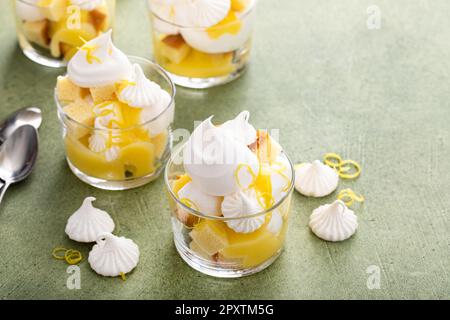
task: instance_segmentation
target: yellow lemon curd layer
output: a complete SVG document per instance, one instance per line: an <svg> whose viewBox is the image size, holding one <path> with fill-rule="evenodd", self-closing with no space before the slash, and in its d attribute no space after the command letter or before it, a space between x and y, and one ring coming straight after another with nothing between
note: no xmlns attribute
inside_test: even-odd
<svg viewBox="0 0 450 320"><path fill-rule="evenodd" d="M136 128L119 130L115 133L110 135L110 139L119 149L117 156L114 160L108 160L103 152L95 152L89 149L89 138L93 135L93 130L86 130L84 135L80 137L79 130L74 130L73 126L67 126L67 133L64 139L67 157L72 164L78 169L89 176L109 180L123 180L129 178L135 178L145 176L153 173L160 165L158 161L161 157L166 149L168 138L168 132L164 132L157 135L151 136L143 127L137 126ZM117 103L121 106L120 118L117 122L121 127L126 128L138 124L140 111L139 109L129 107L125 104Z"/></svg>
<svg viewBox="0 0 450 320"><path fill-rule="evenodd" d="M237 263L244 268L248 268L257 266L274 256L280 251L283 245L287 226L287 219L289 212L281 212L283 219L283 224L280 231L276 235L269 231L267 227L273 213L266 214L265 221L262 227L251 233L238 233L228 227L226 223L218 220L202 219L194 225L190 234L194 245L189 246L192 248L198 248L201 254L207 254L211 259L226 263ZM253 188L261 195L264 202L264 206L267 208L273 205L273 200L271 196L272 187L271 186L270 174L263 167L258 174L255 179ZM189 176L185 174L179 176L174 182L172 189L176 196L181 188L191 180ZM282 206L284 210L289 210L289 206Z"/></svg>

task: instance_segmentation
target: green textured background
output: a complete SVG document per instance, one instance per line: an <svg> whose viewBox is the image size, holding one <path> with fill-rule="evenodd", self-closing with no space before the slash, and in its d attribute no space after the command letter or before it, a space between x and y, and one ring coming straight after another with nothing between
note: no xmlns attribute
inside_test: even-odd
<svg viewBox="0 0 450 320"><path fill-rule="evenodd" d="M360 223L357 235L342 243L327 243L316 238L307 227L309 215L314 208L335 198L336 193L323 199L308 199L295 193L285 252L270 268L256 275L241 279L227 280L205 276L189 268L176 253L172 240L168 206L162 178L145 187L125 192L108 192L94 189L78 180L66 166L52 94L56 76L61 72L36 65L22 55L17 45L12 11L8 5L0 11L0 118L22 105L35 104L43 108L44 120L40 133L40 156L33 175L25 182L11 187L0 207L0 298L124 299L195 298L239 299L370 298L450 298L450 196L450 139L450 2L446 0L423 1L355 0L260 0L251 67L242 78L228 85L206 91L178 90L175 127L192 129L193 121L215 114L218 122L228 119L244 109L250 110L252 123L257 127L281 128L280 141L294 161L311 161L333 151L362 163L363 173L357 181L340 183L340 188L350 187L366 196L366 204L354 207ZM53 247L60 245L79 249L86 256L91 248L68 240L64 232L66 220L88 194L97 197L96 205L110 213L117 224L116 233L134 239L141 247L141 261L127 281L97 276L85 260L81 265L81 290L67 290L67 265L50 257ZM116 42L126 53L149 57L151 50L149 24L142 0L118 0ZM382 21L381 30L369 30L366 26L368 4L376 4L381 8ZM375 264L381 268L381 290L368 290L366 268Z"/></svg>

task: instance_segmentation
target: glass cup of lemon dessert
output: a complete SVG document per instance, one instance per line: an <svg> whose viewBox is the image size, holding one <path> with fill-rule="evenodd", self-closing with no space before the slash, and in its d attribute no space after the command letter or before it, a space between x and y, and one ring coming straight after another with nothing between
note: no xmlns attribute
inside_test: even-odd
<svg viewBox="0 0 450 320"><path fill-rule="evenodd" d="M191 267L205 274L220 277L239 277L255 273L269 266L281 254L286 234L294 180L293 167L290 160L279 144L265 130L256 130L248 121L249 113L245 110L234 119L217 126L208 118L196 128L186 143L173 152L164 172L172 216L172 225L175 245L180 255Z"/></svg>
<svg viewBox="0 0 450 320"><path fill-rule="evenodd" d="M256 1L257 0L147 0L152 28L154 59L170 73L176 84L191 88L205 88L226 83L238 77L242 74L249 59Z"/></svg>
<svg viewBox="0 0 450 320"><path fill-rule="evenodd" d="M28 58L40 64L51 67L61 67L66 65L69 60L85 42L97 37L101 33L113 28L115 8L115 0L12 0L15 9L18 39L21 49Z"/></svg>
<svg viewBox="0 0 450 320"><path fill-rule="evenodd" d="M58 77L55 92L55 98L58 110L58 116L62 125L67 162L75 175L86 183L103 189L122 190L140 186L155 179L161 172L169 157L171 144L170 125L173 121L175 104L174 100L175 88L169 77L161 67L145 59L127 56L113 45L110 30L83 45L69 62L66 75Z"/></svg>

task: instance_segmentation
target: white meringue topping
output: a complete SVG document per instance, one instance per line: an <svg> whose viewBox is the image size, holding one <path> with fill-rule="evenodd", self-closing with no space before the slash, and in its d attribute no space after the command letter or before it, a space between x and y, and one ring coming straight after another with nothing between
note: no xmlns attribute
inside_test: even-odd
<svg viewBox="0 0 450 320"><path fill-rule="evenodd" d="M276 235L278 235L281 230L283 223L283 219L280 213L277 210L272 212L272 216L271 219L267 225L267 227L266 227L268 231Z"/></svg>
<svg viewBox="0 0 450 320"><path fill-rule="evenodd" d="M97 236L97 244L93 246L92 250L89 253L88 261L92 269L100 275L113 277L128 273L135 268L139 260L140 253L139 248L132 240L124 237L118 237L110 233L103 233Z"/></svg>
<svg viewBox="0 0 450 320"><path fill-rule="evenodd" d="M178 192L178 197L180 201L184 203L193 209L198 211L206 215L213 216L220 216L220 208L221 198L219 197L209 195L204 193L191 182L189 182L181 188Z"/></svg>
<svg viewBox="0 0 450 320"><path fill-rule="evenodd" d="M70 239L80 242L94 242L97 238L97 236L103 232L111 232L115 229L115 224L107 212L93 207L92 202L97 199L94 197L88 197L84 199L82 206L72 215L71 215L67 222L65 230Z"/></svg>
<svg viewBox="0 0 450 320"><path fill-rule="evenodd" d="M295 189L302 194L306 196L321 197L325 196L333 192L337 188L339 176L335 170L318 160L316 160L311 163L304 164L295 170L296 179L295 180Z"/></svg>
<svg viewBox="0 0 450 320"><path fill-rule="evenodd" d="M255 154L243 143L234 138L226 129L213 125L210 117L201 123L194 131L183 149L183 161L185 170L192 179L193 183L197 185L202 191L208 194L218 196L224 196L237 192L240 187L247 187L253 180L252 175L256 175L259 171L259 162ZM241 169L244 165L245 169Z"/></svg>
<svg viewBox="0 0 450 320"><path fill-rule="evenodd" d="M98 7L103 5L104 4L104 0L71 0L71 4L77 6L81 9L84 10L91 11Z"/></svg>
<svg viewBox="0 0 450 320"><path fill-rule="evenodd" d="M67 73L69 79L77 85L85 88L106 86L111 85L124 79L128 79L131 74L131 64L126 55L114 46L111 37L111 29L105 33L100 35L96 38L84 44L73 57L68 64Z"/></svg>
<svg viewBox="0 0 450 320"><path fill-rule="evenodd" d="M312 231L320 238L329 241L342 241L349 238L355 233L358 226L357 217L352 210L350 210L341 200L337 200L330 204L322 205L313 211L310 217L309 225Z"/></svg>
<svg viewBox="0 0 450 320"><path fill-rule="evenodd" d="M41 0L28 0L26 4L25 2L20 0L16 0L16 11L17 15L20 19L33 22L33 21L37 21L45 19L45 17L42 12L38 6L38 2Z"/></svg>
<svg viewBox="0 0 450 320"><path fill-rule="evenodd" d="M226 218L239 218L258 213L264 211L264 209L258 200L255 191L251 188L246 190L241 190L231 195L225 196L221 206L223 216ZM245 218L225 221L230 228L239 233L250 233L260 228L265 223L265 215L261 215L251 218Z"/></svg>
<svg viewBox="0 0 450 320"><path fill-rule="evenodd" d="M234 119L226 121L221 127L229 131L231 135L232 135L241 142L245 144L245 145L249 145L256 141L257 135L256 129L249 123L249 119L250 115L247 110L243 111Z"/></svg>
<svg viewBox="0 0 450 320"><path fill-rule="evenodd" d="M148 108L153 110L154 117L167 107L172 97L156 83L146 78L140 65L134 63L132 67L133 71L130 80L120 91L118 94L118 99L122 102L127 104L132 107L139 108Z"/></svg>

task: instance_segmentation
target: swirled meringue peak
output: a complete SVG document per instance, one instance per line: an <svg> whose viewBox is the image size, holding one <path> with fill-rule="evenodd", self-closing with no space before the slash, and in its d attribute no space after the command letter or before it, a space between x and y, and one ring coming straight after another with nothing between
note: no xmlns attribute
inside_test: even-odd
<svg viewBox="0 0 450 320"><path fill-rule="evenodd" d="M259 171L259 161L255 154L251 152L247 145L233 136L226 128L216 126L211 122L212 116L200 124L194 131L183 149L183 162L185 170L192 179L194 184L205 193L215 196L224 196L236 192L241 188L245 188L249 186Z"/></svg>
<svg viewBox="0 0 450 320"><path fill-rule="evenodd" d="M222 127L229 131L233 136L244 144L249 145L256 141L257 135L256 129L249 123L249 119L250 115L248 111L242 111L236 118L225 122Z"/></svg>
<svg viewBox="0 0 450 320"><path fill-rule="evenodd" d="M223 216L226 218L240 218L261 212L265 209L258 200L256 192L252 189L248 189L246 190L241 190L231 195L225 196L221 206ZM229 220L225 222L230 228L239 233L250 233L260 228L265 223L265 215L260 215L255 217Z"/></svg>
<svg viewBox="0 0 450 320"><path fill-rule="evenodd" d="M72 58L68 64L67 75L72 82L81 87L87 88L111 85L122 80L127 79L131 76L132 67L130 62L125 54L114 46L111 37L111 29L105 33L85 43Z"/></svg>
<svg viewBox="0 0 450 320"><path fill-rule="evenodd" d="M119 91L118 98L121 102L125 103L132 107L139 108L150 108L155 111L153 112L156 117L163 109L167 107L171 99L170 95L156 83L150 80L145 76L141 66L137 64L133 64L132 69L131 81L126 81Z"/></svg>

